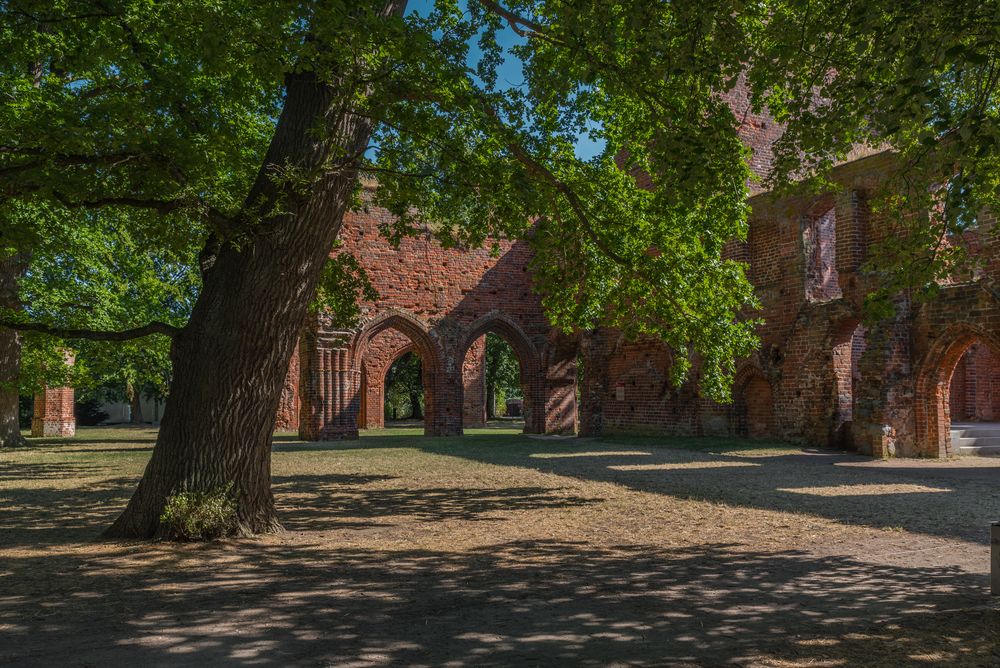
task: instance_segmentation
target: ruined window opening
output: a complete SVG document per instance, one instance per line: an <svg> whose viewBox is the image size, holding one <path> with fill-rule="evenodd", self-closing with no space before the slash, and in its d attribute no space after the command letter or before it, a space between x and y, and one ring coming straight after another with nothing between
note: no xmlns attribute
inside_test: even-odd
<svg viewBox="0 0 1000 668"><path fill-rule="evenodd" d="M836 214L835 207L831 206L819 215L807 215L804 220L802 234L805 263L805 293L807 301L814 302L828 301L842 297L836 263Z"/></svg>

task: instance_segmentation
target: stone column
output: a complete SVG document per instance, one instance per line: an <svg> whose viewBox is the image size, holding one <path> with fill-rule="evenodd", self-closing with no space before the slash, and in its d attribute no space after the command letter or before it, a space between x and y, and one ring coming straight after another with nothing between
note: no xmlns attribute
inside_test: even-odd
<svg viewBox="0 0 1000 668"><path fill-rule="evenodd" d="M358 438L358 425L360 372L352 368L350 351L345 336L308 333L300 342L301 395L300 399L301 409L299 424L299 435L304 440L337 440Z"/></svg>
<svg viewBox="0 0 1000 668"><path fill-rule="evenodd" d="M59 387L57 388L46 388L41 392L37 393L34 398L34 414L32 419L31 432L31 437L70 437L75 435L74 392L73 387Z"/></svg>

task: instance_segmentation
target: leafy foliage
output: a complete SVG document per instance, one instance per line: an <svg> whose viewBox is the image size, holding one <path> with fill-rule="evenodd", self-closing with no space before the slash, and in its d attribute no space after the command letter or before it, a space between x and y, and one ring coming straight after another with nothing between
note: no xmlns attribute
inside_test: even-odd
<svg viewBox="0 0 1000 668"><path fill-rule="evenodd" d="M719 95L734 86L767 10L762 6L724 3L553 3L517 1L500 6L490 2L437 2L427 16L409 16L404 37L408 57L396 63L385 93L401 103L374 96L370 104L379 111L378 153L369 170L379 178L378 200L399 216L398 234L433 221L439 236L453 243L479 244L492 237L532 235L535 252L534 275L550 320L565 330L611 325L631 335L654 334L676 349L675 379L683 380L696 353L704 364L703 387L711 396L725 397L734 359L748 354L756 344L754 322L738 317L743 308L756 303L742 265L721 259L725 242L746 236L748 170L733 113ZM499 80L496 67L509 57L523 63L522 80L509 87ZM606 148L591 159L580 159L573 150L580 134L590 134ZM652 174L652 189L641 188L633 174ZM520 36L509 49L502 46L504 32ZM470 43L477 45L478 57L470 55Z"/></svg>
<svg viewBox="0 0 1000 668"><path fill-rule="evenodd" d="M489 414L504 414L506 398L519 398L522 393L521 388L520 363L512 347L500 335L490 332L486 334L485 349L485 381L487 388L487 400L492 396L495 404Z"/></svg>
<svg viewBox="0 0 1000 668"><path fill-rule="evenodd" d="M786 129L777 146L772 186L807 176L820 182L834 164L858 153L892 149L898 156L871 204L884 229L865 269L876 279L877 289L868 301L870 318L891 316L893 302L902 290L919 300L935 296L942 278L969 270L967 256L959 241L983 208L997 209L1000 186L1000 8L995 1L926 3L921 2L770 2L773 14L764 25L750 77L759 104L766 104Z"/></svg>
<svg viewBox="0 0 1000 668"><path fill-rule="evenodd" d="M418 419L422 417L424 395L422 373L422 365L420 357L414 353L408 352L398 358L390 367L386 374L384 386L385 406L386 417L391 419L404 418L411 418Z"/></svg>
<svg viewBox="0 0 1000 668"><path fill-rule="evenodd" d="M447 243L477 245L501 238L530 237L535 250L534 275L550 320L564 330L613 325L630 336L654 335L674 349L673 379L680 383L698 359L702 389L710 398L727 399L734 363L756 347L753 292L742 264L722 259L725 243L746 238L748 166L736 119L724 96L746 77L759 108L766 105L787 129L778 145L772 187L824 173L858 146L895 148L905 168L879 203L896 241L868 268L883 284L879 313L905 288L930 297L939 277L954 270L964 255L945 239L962 231L978 208L997 204L1000 125L996 101L998 20L997 2L917 4L861 1L555 2L544 0L433 0L400 17L386 11L385 1L248 3L181 0L157 3L129 0L98 4L11 0L0 5L0 81L7 92L0 112L0 247L25 250L55 244L65 229L112 223L159 250L200 246L200 267L209 267L219 243L250 252L278 213L290 211L330 175L370 175L378 180L376 199L400 217L389 232L394 238L430 227ZM319 166L269 162L265 150L282 107L282 78L306 74L337 85L331 106L374 121L373 142L361 155L341 151ZM325 272L317 301L348 317L367 288L354 262L341 255ZM578 137L587 135L603 148L590 158L577 156ZM509 60L521 65L514 82L500 71ZM252 184L259 173L274 193Z"/></svg>
<svg viewBox="0 0 1000 668"><path fill-rule="evenodd" d="M177 493L168 497L160 519L165 537L169 539L197 541L212 540L232 535L237 531L237 514L232 485L211 491L194 491Z"/></svg>
<svg viewBox="0 0 1000 668"><path fill-rule="evenodd" d="M379 297L363 268L352 254L341 250L328 260L318 283L315 297L310 310L316 312L324 311L330 314L332 327L347 329L360 319L360 300L375 301Z"/></svg>
<svg viewBox="0 0 1000 668"><path fill-rule="evenodd" d="M126 329L157 320L180 327L187 319L200 290L195 242L173 250L147 241L141 233L149 212L102 211L71 215L67 220L54 221L49 230L59 236L34 245L26 274L19 280L24 310L5 314L7 321L35 321L58 327L104 330ZM62 362L66 342L43 333L26 334L21 385L24 392L31 393L46 385L70 384L86 392L101 386L136 386L148 388L150 394L165 396L170 381L169 339L160 335L128 342L72 341L77 364L67 368ZM64 227L64 221L80 223Z"/></svg>

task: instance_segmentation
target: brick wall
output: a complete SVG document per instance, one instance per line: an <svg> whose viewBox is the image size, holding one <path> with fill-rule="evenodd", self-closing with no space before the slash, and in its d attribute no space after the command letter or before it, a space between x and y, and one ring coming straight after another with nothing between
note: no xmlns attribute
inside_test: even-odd
<svg viewBox="0 0 1000 668"><path fill-rule="evenodd" d="M482 388L478 345L486 331L498 332L511 343L522 364L527 432L578 432L587 435L622 431L749 436L810 444L852 447L873 455L941 456L949 454L951 414L999 415L1000 379L994 358L978 351L1000 350L1000 255L993 216L982 215L979 228L954 242L967 244L984 260L978 273L949 280L933 303L915 304L901 298L894 319L861 328L862 303L877 277L863 272L870 245L889 238L893 228L872 211L867 200L892 166L892 156L877 153L835 168L836 192L776 197L764 192L753 196L748 239L726 245L726 257L745 261L761 305L760 350L739 363L733 405L719 405L700 397L694 381L676 389L669 381L670 351L656 340L627 341L610 329L566 337L550 328L531 285L530 248L526 242L501 242L499 256L482 249L443 248L423 233L392 248L379 233L379 226L391 221L387 212L374 206L345 220L343 247L361 260L380 295L377 302L362 304L363 320L352 332L334 332L320 320L307 329L302 341L300 430L306 438L353 437L360 426L375 426L381 418L380 378L387 354L378 342L382 332L394 331L393 354L411 345L425 363L426 434L450 435L480 421ZM760 173L767 169L776 126L765 116L749 115L743 129L754 149L753 168ZM948 396L953 373L964 390ZM583 374L577 379L577 359L583 360ZM982 346L966 353L977 340Z"/></svg>
<svg viewBox="0 0 1000 668"><path fill-rule="evenodd" d="M575 391L576 341L556 334L548 323L532 285L529 265L532 255L527 241L499 241L500 255L485 249L444 248L425 231L404 239L394 248L380 232L380 227L392 221L390 213L371 203L371 190L364 192L370 205L363 211L346 215L341 237L341 252L350 252L361 262L380 297L374 302L361 304L362 322L351 332L336 332L322 318L309 325L303 338L300 389L300 434L305 438L354 438L359 427L379 426L387 349L397 352L409 344L420 356L424 367L425 432L432 435L460 434L464 424L483 424L483 335L492 331L504 337L513 348L521 364L525 396L525 430L532 433L574 431L576 418ZM380 343L386 332L392 332L392 345Z"/></svg>

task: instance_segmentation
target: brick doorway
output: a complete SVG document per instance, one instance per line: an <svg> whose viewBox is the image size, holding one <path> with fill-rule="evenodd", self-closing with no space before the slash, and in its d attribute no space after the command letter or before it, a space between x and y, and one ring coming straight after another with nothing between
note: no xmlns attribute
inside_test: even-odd
<svg viewBox="0 0 1000 668"><path fill-rule="evenodd" d="M774 411L773 393L770 383L761 372L754 370L737 381L735 389L735 430L737 435L753 439L777 439Z"/></svg>
<svg viewBox="0 0 1000 668"><path fill-rule="evenodd" d="M953 441L952 423L960 424L962 432L978 424L990 424L1000 420L1000 342L994 337L972 326L958 324L942 335L926 356L917 377L914 412L916 426L918 454L923 456L944 457L956 454L956 445ZM957 438L967 436L963 432Z"/></svg>

